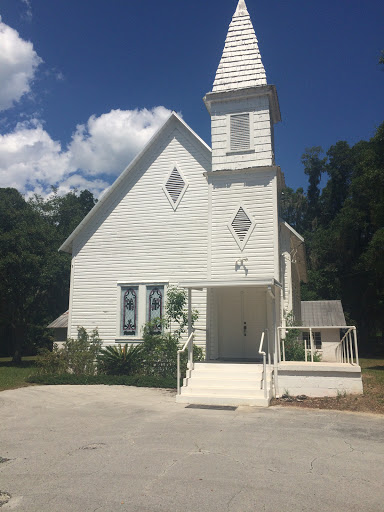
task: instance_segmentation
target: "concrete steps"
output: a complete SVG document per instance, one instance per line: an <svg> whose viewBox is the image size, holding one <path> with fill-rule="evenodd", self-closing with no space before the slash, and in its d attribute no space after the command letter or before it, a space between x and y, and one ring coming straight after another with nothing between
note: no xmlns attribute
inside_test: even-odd
<svg viewBox="0 0 384 512"><path fill-rule="evenodd" d="M182 403L208 405L224 405L235 406L239 405L262 406L268 406L270 401L271 377L271 372L267 370L267 384L268 394L266 399L262 388L261 390L263 368L261 364L253 363L247 363L213 362L211 363L195 363L194 370L187 372L187 376L183 381L183 386L181 389L181 394L177 396L176 401Z"/></svg>

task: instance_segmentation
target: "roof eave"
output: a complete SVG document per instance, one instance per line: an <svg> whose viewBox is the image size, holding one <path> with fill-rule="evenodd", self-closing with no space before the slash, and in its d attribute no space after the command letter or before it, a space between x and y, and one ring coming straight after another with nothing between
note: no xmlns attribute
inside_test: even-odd
<svg viewBox="0 0 384 512"><path fill-rule="evenodd" d="M84 218L60 247L58 250L72 254L73 241L83 228L93 217L110 196L119 186L126 176L144 156L149 150L154 143L164 132L171 123L171 122L176 121L182 124L195 138L203 147L207 151L211 153L211 149L187 124L177 113L173 111L168 118L155 134L151 138L142 150L129 164L97 203Z"/></svg>

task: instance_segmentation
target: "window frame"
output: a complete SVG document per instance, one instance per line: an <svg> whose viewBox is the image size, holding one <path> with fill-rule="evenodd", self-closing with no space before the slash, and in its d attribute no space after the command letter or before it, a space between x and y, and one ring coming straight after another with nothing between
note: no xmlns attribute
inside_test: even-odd
<svg viewBox="0 0 384 512"><path fill-rule="evenodd" d="M116 328L115 343L121 343L138 342L143 341L142 331L144 324L148 321L147 296L147 287L162 287L163 291L162 304L162 310L164 315L167 289L169 285L169 282L161 281L155 281L133 282L117 282L117 301L116 324ZM130 288L137 289L137 317L136 321L137 325L136 335L123 335L123 318L124 310L123 291Z"/></svg>
<svg viewBox="0 0 384 512"><path fill-rule="evenodd" d="M322 342L321 331L312 331L313 338L314 344L314 349L317 350L322 350ZM306 331L302 333L303 340L305 344L306 349L309 350L311 349L310 338L310 331Z"/></svg>
<svg viewBox="0 0 384 512"><path fill-rule="evenodd" d="M255 153L254 138L254 125L253 112L245 111L239 112L234 112L227 115L227 154L250 153ZM241 115L249 115L249 146L246 150L245 148L241 149L231 149L231 127L232 117Z"/></svg>

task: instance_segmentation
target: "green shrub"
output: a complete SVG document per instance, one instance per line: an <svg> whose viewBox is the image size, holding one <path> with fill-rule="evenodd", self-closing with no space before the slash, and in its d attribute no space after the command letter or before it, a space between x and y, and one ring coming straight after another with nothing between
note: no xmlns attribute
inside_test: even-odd
<svg viewBox="0 0 384 512"><path fill-rule="evenodd" d="M301 339L301 331L298 329L288 329L286 333L284 341L285 355L285 361L305 361L305 341ZM292 327L297 326L294 321L293 313L291 312L285 315L287 327ZM314 354L314 362L321 362L321 356L316 351ZM283 350L281 345L281 357L283 361ZM310 361L310 352L308 355Z"/></svg>
<svg viewBox="0 0 384 512"><path fill-rule="evenodd" d="M100 373L104 373L108 375L130 375L139 373L143 359L143 345L130 345L126 344L122 347L120 344L117 346L108 346L101 350L98 360L98 370Z"/></svg>
<svg viewBox="0 0 384 512"><path fill-rule="evenodd" d="M94 375L97 370L97 358L101 349L102 341L99 337L97 329L95 329L89 335L84 327L78 327L78 339L68 338L64 344L62 349L55 343L52 352L46 349L40 352L37 364L39 374L50 374L54 373L58 375L69 373L76 375Z"/></svg>
<svg viewBox="0 0 384 512"><path fill-rule="evenodd" d="M135 375L131 376L123 375L108 375L104 374L92 375L78 375L66 373L61 375L55 374L34 375L28 378L26 382L43 385L118 385L142 387L163 388L176 388L176 378L164 378L153 376L149 376Z"/></svg>

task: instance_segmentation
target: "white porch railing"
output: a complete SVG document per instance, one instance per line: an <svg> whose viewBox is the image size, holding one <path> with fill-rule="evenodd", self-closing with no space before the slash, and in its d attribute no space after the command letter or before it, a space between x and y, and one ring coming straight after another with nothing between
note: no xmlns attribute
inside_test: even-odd
<svg viewBox="0 0 384 512"><path fill-rule="evenodd" d="M177 351L177 393L179 396L181 392L180 387L181 372L180 369L180 356L188 347L188 356L187 369L192 370L193 370L193 341L195 333L192 331L184 345L181 349Z"/></svg>
<svg viewBox="0 0 384 512"><path fill-rule="evenodd" d="M262 382L262 388L264 391L264 398L267 398L267 392L268 394L267 386L267 382L266 361L266 352L262 350L264 342L265 334L265 332L262 332L261 339L258 352L263 358L263 374L261 384Z"/></svg>
<svg viewBox="0 0 384 512"><path fill-rule="evenodd" d="M357 338L356 327L349 327L347 331L341 340L336 348L336 355L338 362L354 364L359 365L358 349L357 344Z"/></svg>
<svg viewBox="0 0 384 512"><path fill-rule="evenodd" d="M278 354L279 362L286 362L285 345L285 336L283 339L282 334L286 333L290 330L295 330L309 332L310 348L307 347L307 340L303 340L305 355L305 362L308 362L308 358L310 355L310 362L314 362L314 358L316 353L316 349L314 345L313 331L317 331L329 329L347 329L347 331L338 344L335 350L337 362L354 364L359 365L358 349L357 342L357 334L355 326L321 326L305 327L294 326L290 327L278 327Z"/></svg>

